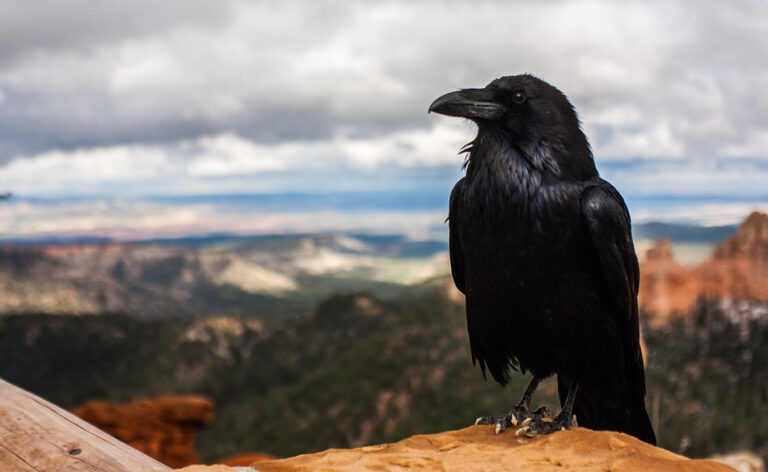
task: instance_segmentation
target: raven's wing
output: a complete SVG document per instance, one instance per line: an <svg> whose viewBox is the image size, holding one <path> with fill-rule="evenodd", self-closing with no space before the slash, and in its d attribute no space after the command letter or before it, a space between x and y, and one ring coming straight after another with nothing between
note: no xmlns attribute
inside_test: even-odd
<svg viewBox="0 0 768 472"><path fill-rule="evenodd" d="M463 293L465 293L465 275L464 258L458 233L459 215L458 208L459 202L463 200L464 184L464 177L455 184L450 196L449 207L449 245L451 269L454 282L457 288Z"/></svg>
<svg viewBox="0 0 768 472"><path fill-rule="evenodd" d="M623 199L616 189L607 182L601 180L596 186L590 187L582 194L581 203L582 218L599 260L600 267L613 304L614 311L620 318L620 325L638 326L637 296L639 287L639 267L632 240L630 216Z"/></svg>
<svg viewBox="0 0 768 472"><path fill-rule="evenodd" d="M582 220L593 246L599 271L603 276L603 285L607 291L608 301L624 351L623 367L624 377L615 388L614 393L607 391L590 392L584 388L581 393L582 401L588 403L597 402L607 404L606 397L614 396L622 407L616 412L605 411L593 414L595 418L585 418L584 425L590 427L589 421L598 424L617 422L614 427L655 445L655 436L644 405L645 389L645 375L639 337L639 322L637 298L639 287L639 267L632 239L630 216L623 199L617 190L607 182L601 179L583 192L581 199ZM595 409L590 408L577 408L580 420ZM606 414L612 418L598 418Z"/></svg>

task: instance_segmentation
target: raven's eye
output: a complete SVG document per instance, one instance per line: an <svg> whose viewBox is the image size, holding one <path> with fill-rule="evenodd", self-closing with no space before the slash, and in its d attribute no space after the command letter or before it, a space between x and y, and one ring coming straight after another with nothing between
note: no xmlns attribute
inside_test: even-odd
<svg viewBox="0 0 768 472"><path fill-rule="evenodd" d="M516 103L520 104L526 101L527 98L524 93L520 91L515 91L512 96L512 100Z"/></svg>

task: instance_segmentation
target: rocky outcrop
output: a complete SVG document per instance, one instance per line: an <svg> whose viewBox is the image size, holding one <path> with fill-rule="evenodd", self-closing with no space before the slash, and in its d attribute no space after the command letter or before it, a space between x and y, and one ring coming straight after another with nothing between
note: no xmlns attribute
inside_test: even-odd
<svg viewBox="0 0 768 472"><path fill-rule="evenodd" d="M732 468L714 461L689 459L647 444L621 433L599 432L578 428L532 439L515 436L513 430L497 435L488 426L474 426L465 429L437 434L414 436L396 443L370 446L353 449L336 449L284 459L259 462L252 465L259 472L361 471L376 470L443 471L542 471L566 469L574 471L669 471L682 472L686 471L733 472ZM223 472L227 469L185 468L185 472Z"/></svg>
<svg viewBox="0 0 768 472"><path fill-rule="evenodd" d="M641 268L639 303L642 308L657 315L656 320L671 313L687 312L695 301L699 294L700 286L694 277L690 268L681 265L674 259L671 242L667 239L661 239L646 252L646 256Z"/></svg>
<svg viewBox="0 0 768 472"><path fill-rule="evenodd" d="M180 467L200 461L193 447L195 436L199 430L210 425L213 419L213 403L204 397L192 396L160 396L149 399L140 399L124 404L114 404L95 400L70 411L77 416L135 448L171 467Z"/></svg>
<svg viewBox="0 0 768 472"><path fill-rule="evenodd" d="M248 466L254 463L269 460L273 460L277 458L268 454L258 453L254 453L252 454L244 454L240 455L217 461L218 465L219 464L230 466Z"/></svg>
<svg viewBox="0 0 768 472"><path fill-rule="evenodd" d="M736 233L715 248L711 257L697 266L687 267L675 262L670 241L662 239L647 251L640 270L641 277L639 302L641 307L652 314L650 322L654 324L663 324L676 313L688 313L699 298L737 300L768 301L768 215L754 211L739 227Z"/></svg>
<svg viewBox="0 0 768 472"><path fill-rule="evenodd" d="M751 214L743 224L738 228L737 233L716 247L711 258L700 265L695 271L702 287L702 293L708 297L723 297L742 300L768 301L768 215L756 212Z"/></svg>
<svg viewBox="0 0 768 472"><path fill-rule="evenodd" d="M757 262L768 263L768 214L753 211L738 229L736 234L729 238L716 248L714 252L714 259L734 259L745 258Z"/></svg>

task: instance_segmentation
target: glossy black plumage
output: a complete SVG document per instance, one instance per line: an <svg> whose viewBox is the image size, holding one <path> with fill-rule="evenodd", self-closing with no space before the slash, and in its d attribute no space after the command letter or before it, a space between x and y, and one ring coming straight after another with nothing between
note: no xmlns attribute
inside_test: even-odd
<svg viewBox="0 0 768 472"><path fill-rule="evenodd" d="M430 111L472 119L478 126L478 134L467 150L466 176L455 185L450 197L449 223L451 268L455 284L466 296L467 323L473 359L499 383L506 384L513 369L532 372L537 378L557 375L562 402L571 383L578 380L580 387L573 408L582 427L626 432L652 444L656 441L644 404L645 389L644 368L640 350L637 299L638 265L631 236L630 217L621 195L607 182L600 178L574 109L561 91L531 75L499 78L483 89L464 90L443 96L434 102Z"/></svg>

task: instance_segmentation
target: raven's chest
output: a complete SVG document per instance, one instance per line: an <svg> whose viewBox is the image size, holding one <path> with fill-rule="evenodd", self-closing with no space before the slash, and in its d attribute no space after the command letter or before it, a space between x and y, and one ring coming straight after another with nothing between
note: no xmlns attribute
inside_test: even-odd
<svg viewBox="0 0 768 472"><path fill-rule="evenodd" d="M567 257L570 252L578 249L583 239L583 226L581 222L580 202L581 188L572 184L540 185L534 186L535 182L523 181L523 185L511 185L506 182L486 182L468 182L464 199L459 206L457 227L462 245L467 253L476 259L490 264L498 263L507 264L514 261L509 259L520 259L520 263L531 262L542 262L560 257Z"/></svg>

